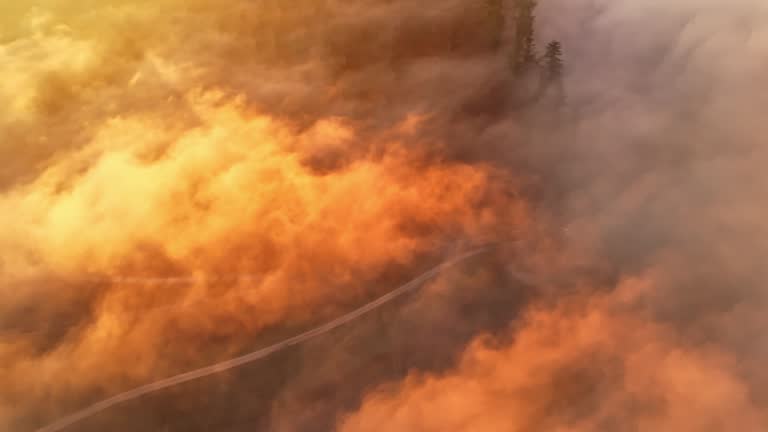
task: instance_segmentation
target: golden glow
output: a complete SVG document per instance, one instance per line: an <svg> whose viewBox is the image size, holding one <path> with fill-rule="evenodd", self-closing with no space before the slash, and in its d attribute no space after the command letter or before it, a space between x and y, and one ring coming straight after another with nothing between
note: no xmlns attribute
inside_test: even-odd
<svg viewBox="0 0 768 432"><path fill-rule="evenodd" d="M490 180L493 169L458 162L426 163L417 133L424 115L408 114L386 134L360 134L351 123L335 117L316 119L310 127L300 129L224 87L204 83L203 60L186 50L188 43L206 44L205 33L190 43L159 35L170 7L187 16L190 29L198 25L193 4L181 2L95 4L83 1L18 11L19 25L0 47L0 95L11 102L0 107L0 126L10 133L0 147L12 177L5 178L0 203L0 301L12 306L18 301L56 302L81 297L94 300L91 317L43 355L34 355L35 336L0 338L0 387L10 389L0 401L0 429L7 420L8 407L31 405L43 394L73 395L81 391L119 389L124 382L139 383L177 370L173 359L206 359L205 335L226 336L231 341L216 358L237 352L266 326L330 316L346 303L370 297L375 284L367 285L389 266L406 263L455 239L480 241L498 235L499 220L513 228L527 224L525 203L504 197L504 191ZM259 278L216 286L200 281L181 288L152 283L120 282L121 277L161 277L167 275L243 275ZM355 157L328 168L323 161L337 154L357 152ZM95 288L84 281L93 277L113 279ZM174 339L177 352L157 349ZM125 32L125 21L136 25Z"/></svg>

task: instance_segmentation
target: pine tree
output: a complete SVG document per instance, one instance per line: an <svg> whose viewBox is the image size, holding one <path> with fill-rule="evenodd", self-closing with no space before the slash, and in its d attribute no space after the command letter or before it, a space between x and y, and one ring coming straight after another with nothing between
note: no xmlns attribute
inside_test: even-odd
<svg viewBox="0 0 768 432"><path fill-rule="evenodd" d="M523 44L522 52L522 56L521 60L523 64L527 65L531 65L537 63L538 61L536 54L536 45L534 37L531 31L526 37Z"/></svg>
<svg viewBox="0 0 768 432"><path fill-rule="evenodd" d="M552 95L552 101L558 107L562 108L566 103L565 92L563 82L563 77L564 65L562 57L563 53L562 44L558 41L554 40L547 45L544 56L544 85Z"/></svg>
<svg viewBox="0 0 768 432"><path fill-rule="evenodd" d="M517 0L515 11L515 39L514 50L512 60L512 66L514 74L519 74L533 65L537 63L536 50L534 34L535 17L534 12L536 5L536 0Z"/></svg>
<svg viewBox="0 0 768 432"><path fill-rule="evenodd" d="M555 40L549 43L546 47L544 58L544 62L546 77L549 82L553 82L562 78L564 67L562 57L563 52L561 43Z"/></svg>
<svg viewBox="0 0 768 432"><path fill-rule="evenodd" d="M485 0L485 2L491 45L492 49L496 50L501 46L505 24L504 4L504 0Z"/></svg>

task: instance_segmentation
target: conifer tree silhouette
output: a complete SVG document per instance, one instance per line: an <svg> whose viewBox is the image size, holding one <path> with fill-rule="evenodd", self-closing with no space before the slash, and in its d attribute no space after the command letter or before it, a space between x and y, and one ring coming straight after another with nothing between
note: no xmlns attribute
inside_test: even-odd
<svg viewBox="0 0 768 432"><path fill-rule="evenodd" d="M498 50L502 44L503 34L505 25L504 0L485 0L485 3L489 29L491 48L494 50Z"/></svg>
<svg viewBox="0 0 768 432"><path fill-rule="evenodd" d="M520 74L537 63L536 50L534 32L535 18L534 11L537 3L536 0L518 0L515 4L515 19L514 23L515 27L515 41L512 56L512 68L515 75Z"/></svg>
<svg viewBox="0 0 768 432"><path fill-rule="evenodd" d="M562 57L563 53L562 45L559 41L555 40L547 44L544 56L544 82L548 91L552 93L552 100L555 106L561 107L565 105L565 92L563 84L564 64Z"/></svg>
<svg viewBox="0 0 768 432"><path fill-rule="evenodd" d="M557 80L562 79L563 71L564 67L562 58L563 52L561 42L554 40L547 44L544 59L545 72L547 80L551 82Z"/></svg>

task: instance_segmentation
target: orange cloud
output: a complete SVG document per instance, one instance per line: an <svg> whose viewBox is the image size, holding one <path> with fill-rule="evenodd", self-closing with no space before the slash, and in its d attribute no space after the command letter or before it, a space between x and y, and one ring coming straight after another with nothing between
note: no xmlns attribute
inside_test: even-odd
<svg viewBox="0 0 768 432"><path fill-rule="evenodd" d="M368 395L359 410L340 420L339 431L352 432L380 429L415 432L442 431L551 431L574 432L615 429L690 432L708 430L760 431L767 420L764 413L751 399L748 387L737 372L736 360L713 348L684 344L669 328L653 323L630 309L650 288L650 281L628 280L615 293L586 300L565 301L556 306L534 307L504 340L480 337L468 347L455 369L443 374L413 374L392 389L383 388Z"/></svg>
<svg viewBox="0 0 768 432"><path fill-rule="evenodd" d="M137 382L174 371L174 358L204 358L208 350L200 335L226 336L233 341L225 348L232 354L266 326L294 321L299 323L340 312L343 305L368 297L378 285L372 282L389 266L406 264L456 238L482 240L506 234L497 230L502 217L509 226L526 224L525 203L509 197L489 180L491 168L460 163L424 164L406 142L388 142L386 152L353 161L331 172L316 172L304 159L340 146L352 146L360 139L352 128L334 119L323 121L300 133L264 115L251 112L241 103L210 92L189 94L189 106L200 120L193 128L167 128L162 120L137 115L115 118L103 124L88 145L58 157L37 179L0 196L1 218L27 221L22 226L6 220L0 232L1 277L18 288L2 293L3 298L37 295L41 286L23 282L43 274L74 281L90 275L114 279L97 290L99 298L91 324L71 334L45 356L20 355L13 339L3 345L8 365L0 375L0 381L26 398L42 392L70 392L91 387L107 387L119 376ZM121 282L122 277L161 277L165 275L200 275L202 281L179 288L137 281ZM249 275L259 278L218 285L204 282L204 276ZM156 348L170 337L186 342L170 355ZM65 292L46 292L42 298L78 295Z"/></svg>

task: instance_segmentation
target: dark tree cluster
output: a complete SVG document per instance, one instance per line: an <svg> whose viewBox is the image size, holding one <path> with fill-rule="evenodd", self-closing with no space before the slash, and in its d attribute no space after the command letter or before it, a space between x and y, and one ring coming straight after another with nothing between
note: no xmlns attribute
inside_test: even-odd
<svg viewBox="0 0 768 432"><path fill-rule="evenodd" d="M555 94L556 101L564 101L562 81L564 71L563 52L562 44L555 40L547 44L543 55L539 55L536 44L535 29L535 10L537 6L537 0L511 0L515 2L510 6L511 20L505 20L505 6L503 0L486 0L487 9L490 17L489 28L493 39L499 41L495 48L500 48L505 26L509 25L513 29L510 53L510 65L513 78L520 79L534 75L539 83L536 95L531 97L534 101L539 99L551 89Z"/></svg>
<svg viewBox="0 0 768 432"><path fill-rule="evenodd" d="M504 0L485 0L488 17L488 22L491 45L494 50L498 49L502 46L505 23L504 4Z"/></svg>
<svg viewBox="0 0 768 432"><path fill-rule="evenodd" d="M518 0L514 5L514 17L515 37L513 42L512 65L513 71L516 75L522 73L537 63L538 59L537 60L534 32L535 17L534 12L536 5L536 0Z"/></svg>

